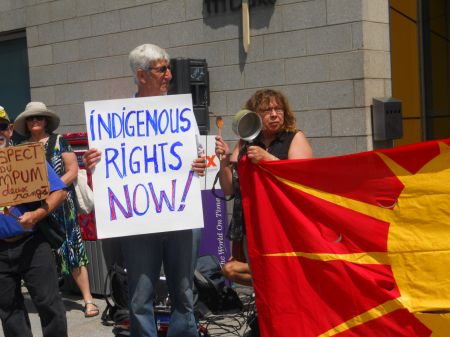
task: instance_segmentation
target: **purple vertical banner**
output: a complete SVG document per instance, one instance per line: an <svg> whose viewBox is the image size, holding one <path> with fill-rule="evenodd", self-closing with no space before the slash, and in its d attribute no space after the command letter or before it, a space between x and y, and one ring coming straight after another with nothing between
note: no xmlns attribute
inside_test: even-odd
<svg viewBox="0 0 450 337"><path fill-rule="evenodd" d="M199 252L200 256L205 255L215 255L222 266L227 262L230 256L230 241L226 238L226 234L228 226L227 217L226 204L225 200L215 196L210 189L201 190L204 216L204 227L202 230L202 238ZM219 196L223 196L222 190L218 189L214 192Z"/></svg>

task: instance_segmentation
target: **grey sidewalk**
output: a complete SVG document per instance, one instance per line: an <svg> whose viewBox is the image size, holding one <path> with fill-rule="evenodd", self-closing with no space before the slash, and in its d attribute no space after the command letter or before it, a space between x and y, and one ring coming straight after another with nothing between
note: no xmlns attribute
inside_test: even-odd
<svg viewBox="0 0 450 337"><path fill-rule="evenodd" d="M64 305L65 303L68 325L69 337L113 337L112 326L106 326L102 325L100 317L106 305L106 303L103 298L94 298L94 301L99 308L100 312L98 316L90 318L85 318L82 310L84 303L80 296L69 292L63 292L62 294ZM39 317L25 287L23 291L25 297L27 309L29 313L33 334L34 337L42 337L42 333L39 320ZM0 331L0 336L4 337L2 329Z"/></svg>
<svg viewBox="0 0 450 337"><path fill-rule="evenodd" d="M106 303L104 299L97 296L94 300L95 304L99 307L100 313L97 317L85 318L82 310L84 303L81 296L67 291L63 291L62 294L64 304L66 308L66 313L68 324L68 333L69 337L114 337L112 326L104 326L101 321L101 314L106 307ZM209 326L209 331L212 337L222 336L224 337L239 336L243 336L248 329L244 323L244 314L238 315L213 316L210 320L215 322ZM29 296L26 288L23 288L23 292L27 309L29 313L33 335L35 337L43 337L37 312ZM250 291L244 288L238 293L246 292ZM2 329L0 329L0 337L4 337ZM235 330L235 332L229 332Z"/></svg>

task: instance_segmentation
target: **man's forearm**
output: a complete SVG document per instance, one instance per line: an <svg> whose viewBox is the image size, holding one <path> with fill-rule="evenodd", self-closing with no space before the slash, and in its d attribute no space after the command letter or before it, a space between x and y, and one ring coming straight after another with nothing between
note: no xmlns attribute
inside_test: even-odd
<svg viewBox="0 0 450 337"><path fill-rule="evenodd" d="M19 223L26 229L32 229L39 221L43 219L47 216L61 204L65 199L67 195L67 192L63 190L59 190L52 192L43 202L42 200L41 206L34 210L29 212L25 212L19 219Z"/></svg>
<svg viewBox="0 0 450 337"><path fill-rule="evenodd" d="M41 220L56 209L56 208L60 206L67 196L67 192L64 190L58 190L53 192L43 201L41 206L37 210L41 209L46 212L42 216L38 221Z"/></svg>
<svg viewBox="0 0 450 337"><path fill-rule="evenodd" d="M60 206L65 199L68 193L64 190L58 190L53 192L43 201L42 202L41 206L34 211L35 213L35 221L38 222L43 219L56 209L56 208Z"/></svg>

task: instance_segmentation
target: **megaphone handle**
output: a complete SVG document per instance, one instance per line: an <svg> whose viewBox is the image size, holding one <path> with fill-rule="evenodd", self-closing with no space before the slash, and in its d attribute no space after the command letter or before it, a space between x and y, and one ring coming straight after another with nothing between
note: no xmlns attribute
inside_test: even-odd
<svg viewBox="0 0 450 337"><path fill-rule="evenodd" d="M244 143L239 152L238 157L238 162L241 159L243 155L247 153L247 149L249 145L249 142L248 141L244 141Z"/></svg>

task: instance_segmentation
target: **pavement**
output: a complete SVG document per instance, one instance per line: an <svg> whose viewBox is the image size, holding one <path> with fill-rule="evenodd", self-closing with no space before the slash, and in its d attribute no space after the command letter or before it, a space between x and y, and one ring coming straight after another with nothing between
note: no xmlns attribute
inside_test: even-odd
<svg viewBox="0 0 450 337"><path fill-rule="evenodd" d="M65 291L61 293L62 295L64 304L66 308L66 313L68 324L68 332L69 337L113 337L112 326L106 326L102 325L100 317L106 306L106 301L102 298L94 298L95 304L99 307L100 313L98 316L90 318L85 318L83 310L84 303L80 295ZM42 337L42 333L38 314L25 287L23 288L23 292L25 299L25 304L29 313L33 335L35 337ZM0 332L0 336L4 337L2 329Z"/></svg>
<svg viewBox="0 0 450 337"><path fill-rule="evenodd" d="M114 337L113 327L103 325L101 321L101 314L106 306L106 301L101 297L95 295L94 302L99 308L100 312L99 316L88 318L84 317L83 309L84 303L81 296L72 292L63 290L61 293L66 310L69 337ZM248 312L242 312L237 314L215 315L210 316L205 320L201 320L201 324L207 327L211 337L222 337L243 336L249 329L245 322ZM38 314L25 287L22 289L25 299L25 304L28 310L34 337L42 337L42 333ZM249 290L245 289L237 292L241 295L246 296ZM2 328L0 331L0 337L4 337Z"/></svg>

